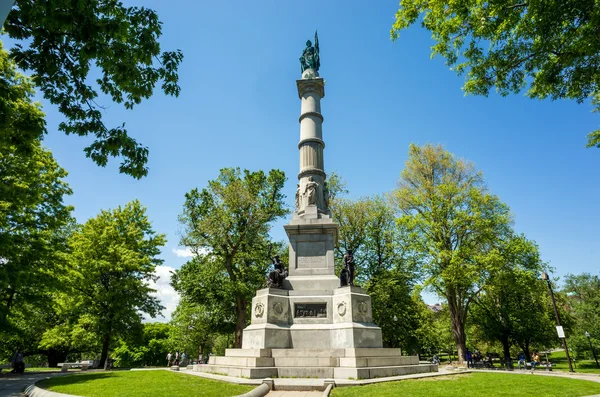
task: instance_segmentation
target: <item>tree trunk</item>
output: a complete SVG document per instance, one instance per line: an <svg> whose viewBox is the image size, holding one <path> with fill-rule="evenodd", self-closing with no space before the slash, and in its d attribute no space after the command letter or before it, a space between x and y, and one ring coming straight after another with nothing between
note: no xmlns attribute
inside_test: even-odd
<svg viewBox="0 0 600 397"><path fill-rule="evenodd" d="M108 352L110 341L110 336L108 333L104 335L101 356L99 366L99 368L102 368L107 369L107 364Z"/></svg>
<svg viewBox="0 0 600 397"><path fill-rule="evenodd" d="M60 363L65 362L67 358L67 354L66 352L58 351L53 349L49 349L46 353L46 355L48 359L48 366L51 367L57 367L59 362Z"/></svg>
<svg viewBox="0 0 600 397"><path fill-rule="evenodd" d="M501 338L501 342L503 347L503 352L505 364L507 369L509 369L510 351L510 345L508 335L505 336Z"/></svg>
<svg viewBox="0 0 600 397"><path fill-rule="evenodd" d="M237 316L234 345L234 348L242 348L242 338L243 330L246 326L246 315L247 317L246 308L246 302L241 296L237 295L236 298L236 314Z"/></svg>
<svg viewBox="0 0 600 397"><path fill-rule="evenodd" d="M446 293L452 328L453 337L457 347L458 355L457 359L459 363L464 363L466 350L466 341L465 324L466 316L458 306L456 292L450 287L446 289Z"/></svg>

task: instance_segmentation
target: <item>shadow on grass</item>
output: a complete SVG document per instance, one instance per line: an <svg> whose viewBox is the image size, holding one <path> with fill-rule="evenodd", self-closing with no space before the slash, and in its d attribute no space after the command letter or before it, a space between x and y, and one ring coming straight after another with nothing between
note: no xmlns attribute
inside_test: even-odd
<svg viewBox="0 0 600 397"><path fill-rule="evenodd" d="M106 379L114 376L114 374L110 372L104 372L106 373L80 374L76 374L64 376L55 377L50 379L46 379L42 381L37 383L37 386L44 388L77 384L85 383L91 381L99 379Z"/></svg>

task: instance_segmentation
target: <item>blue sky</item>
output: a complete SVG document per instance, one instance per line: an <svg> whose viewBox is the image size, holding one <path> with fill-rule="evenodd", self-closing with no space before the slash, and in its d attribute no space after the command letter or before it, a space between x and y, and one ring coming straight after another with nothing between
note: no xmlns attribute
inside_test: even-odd
<svg viewBox="0 0 600 397"><path fill-rule="evenodd" d="M130 111L107 101L106 122L113 127L125 121L130 134L150 148L150 175L140 181L118 174L118 160L101 169L84 157L82 150L91 140L66 136L56 129L62 117L52 105L44 104L50 132L44 142L67 171L74 194L69 200L80 223L100 212L137 198L146 206L156 230L167 234L168 244L163 253L165 266L179 268L187 259L175 254L179 241L177 217L182 208L185 192L217 177L220 168L236 166L256 170L282 169L289 178L285 192L291 207L299 164L298 151L300 105L294 81L300 77L299 57L306 42L318 28L321 51L321 76L326 79L326 95L322 102L326 170L336 172L346 179L352 196L372 195L393 190L406 160L409 143L440 143L458 156L473 161L483 173L490 189L513 209L516 230L539 243L543 258L556 268L555 275L598 271L600 247L600 212L597 205L600 194L600 149L585 149L586 133L599 128L600 116L591 113L590 103L579 105L572 101L539 101L520 96L465 97L461 89L464 80L448 69L441 58L430 60L431 35L417 25L402 33L397 43L390 40L389 33L398 5L397 0L370 2L346 1L299 2L283 1L123 1L127 5L141 5L157 10L163 23L162 49L181 49L185 56L180 72L182 92L179 98L166 97L158 91L154 97ZM283 220L273 227L272 236L284 240ZM429 303L438 300L428 295Z"/></svg>

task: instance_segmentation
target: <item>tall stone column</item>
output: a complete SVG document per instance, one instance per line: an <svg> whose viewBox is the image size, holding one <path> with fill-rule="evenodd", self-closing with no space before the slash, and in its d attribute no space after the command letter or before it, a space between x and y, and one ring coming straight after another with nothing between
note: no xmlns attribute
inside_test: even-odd
<svg viewBox="0 0 600 397"><path fill-rule="evenodd" d="M324 96L324 80L315 73L305 73L313 70L308 70L302 75L311 77L297 80L298 95L301 100L301 113L299 118L300 126L300 141L298 145L300 156L300 171L298 175L299 181L297 191L296 213L300 216L313 219L320 218L319 214L329 214L328 205L328 194L325 183L326 175L324 171L324 160L323 151L325 146L322 135L322 129L323 117L321 113L320 101Z"/></svg>
<svg viewBox="0 0 600 397"><path fill-rule="evenodd" d="M324 79L319 77L317 70L311 68L304 70L301 79L297 80L298 95L301 101L300 124L300 140L298 144L300 161L300 166L296 196L296 209L289 225L284 226L290 242L289 251L289 276L284 282L285 288L293 290L331 290L339 286L339 281L335 274L334 259L334 248L337 243L338 225L333 222L328 206L328 192L324 167L324 150L325 146L322 129L323 117L321 113L321 100L324 96Z"/></svg>

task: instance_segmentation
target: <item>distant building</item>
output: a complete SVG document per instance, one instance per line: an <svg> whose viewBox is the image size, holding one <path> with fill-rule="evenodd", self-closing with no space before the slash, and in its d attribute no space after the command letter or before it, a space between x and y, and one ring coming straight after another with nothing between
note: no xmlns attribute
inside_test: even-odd
<svg viewBox="0 0 600 397"><path fill-rule="evenodd" d="M442 309L442 305L439 303L437 303L433 305L427 305L432 312L437 313L441 311Z"/></svg>

